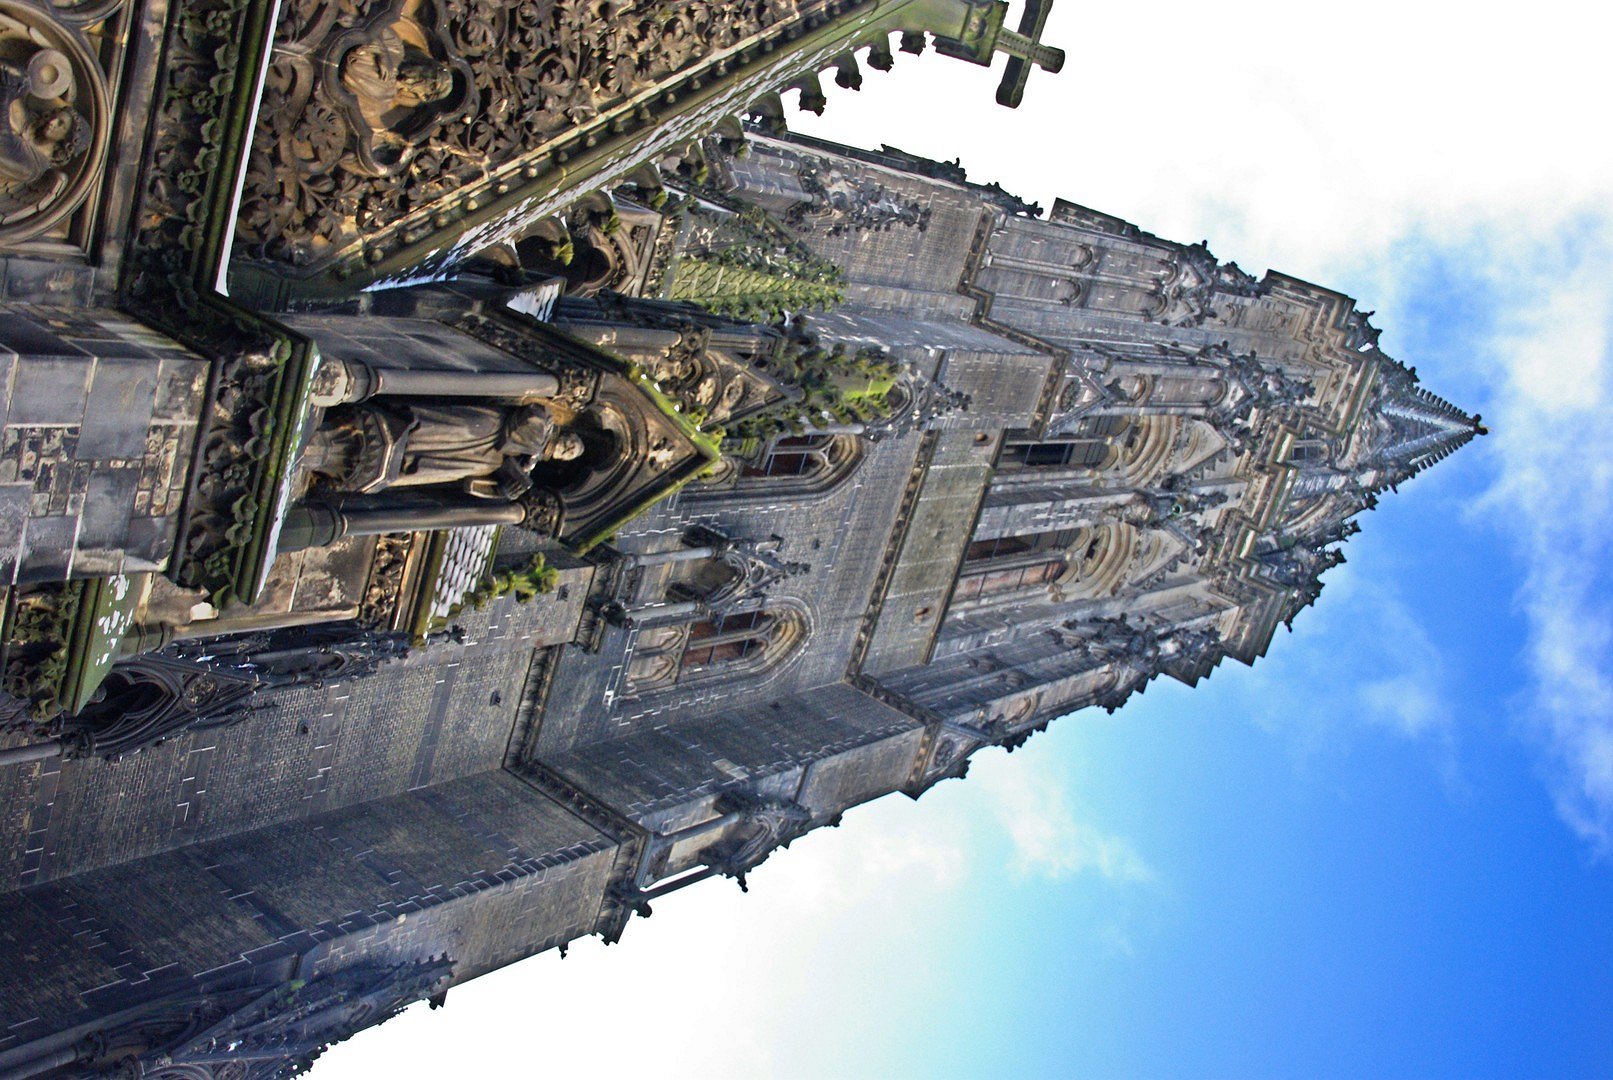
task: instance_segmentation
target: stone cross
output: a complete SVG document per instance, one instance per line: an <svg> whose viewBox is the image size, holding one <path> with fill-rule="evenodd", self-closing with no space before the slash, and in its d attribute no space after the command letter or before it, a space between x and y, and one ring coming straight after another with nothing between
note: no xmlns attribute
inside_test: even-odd
<svg viewBox="0 0 1613 1080"><path fill-rule="evenodd" d="M1009 58L996 97L998 104L1015 109L1020 103L1033 64L1051 73L1059 72L1066 58L1063 50L1041 44L1041 38L1053 0L1028 0L1017 33L1004 28L999 31L994 46L995 51L1007 53Z"/></svg>

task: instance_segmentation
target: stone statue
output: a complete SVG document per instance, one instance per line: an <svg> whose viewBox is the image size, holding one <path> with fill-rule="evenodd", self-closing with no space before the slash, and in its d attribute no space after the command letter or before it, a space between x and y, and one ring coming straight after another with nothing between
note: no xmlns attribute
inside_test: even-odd
<svg viewBox="0 0 1613 1080"><path fill-rule="evenodd" d="M668 352L652 358L647 362L648 371L653 381L668 388L681 388L700 372L697 359L699 344L689 345L681 341Z"/></svg>
<svg viewBox="0 0 1613 1080"><path fill-rule="evenodd" d="M1228 356L1228 369L1238 376L1262 404L1269 406L1300 406L1314 394L1314 384L1309 380L1291 375L1279 365L1263 363L1254 354Z"/></svg>
<svg viewBox="0 0 1613 1080"><path fill-rule="evenodd" d="M0 60L0 163L0 219L50 199L68 185L67 170L87 151L91 139L88 121L66 102L73 91L74 79L68 58L52 49L35 51L25 68Z"/></svg>
<svg viewBox="0 0 1613 1080"><path fill-rule="evenodd" d="M533 487L532 470L545 463L576 460L587 450L578 433L560 430L545 405L420 404L364 405L333 411L325 424L313 434L302 456L306 468L338 491L367 494L393 488L433 486L455 488L478 498L514 502Z"/></svg>

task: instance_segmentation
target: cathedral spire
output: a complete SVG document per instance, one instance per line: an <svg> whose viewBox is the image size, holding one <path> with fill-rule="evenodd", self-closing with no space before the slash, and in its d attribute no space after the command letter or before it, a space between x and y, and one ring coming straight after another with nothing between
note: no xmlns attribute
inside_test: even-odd
<svg viewBox="0 0 1613 1080"><path fill-rule="evenodd" d="M1391 486L1416 474L1487 431L1479 415L1467 413L1419 384L1415 371L1383 356L1369 406L1369 430L1372 444L1367 460L1381 471Z"/></svg>

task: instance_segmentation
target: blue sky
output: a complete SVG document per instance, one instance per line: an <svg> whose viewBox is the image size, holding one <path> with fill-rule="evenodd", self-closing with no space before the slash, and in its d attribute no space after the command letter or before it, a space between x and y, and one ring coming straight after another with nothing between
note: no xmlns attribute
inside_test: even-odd
<svg viewBox="0 0 1613 1080"><path fill-rule="evenodd" d="M1106 12L1060 0L1046 36L1071 51L1062 76L1035 75L1018 112L993 107L994 75L930 56L871 74L860 98L837 91L811 133L949 158L1044 203L1061 194L1260 270L1270 266L1350 292L1377 315L1385 349L1495 430L1381 502L1321 597L1253 670L1229 664L1193 691L1163 680L1115 715L1078 713L1012 755L982 755L967 781L853 811L842 828L808 836L753 875L750 896L713 882L664 901L615 948L581 943L565 963L548 954L455 990L444 1012L415 1011L330 1053L319 1079L424 1075L467 1061L500 1076L533 1074L531 1030L545 1071L680 1077L1605 1077L1613 1074L1613 586L1613 147L1590 112L1604 98L1602 46L1573 7L1550 0L1501 19L1422 2L1308 9L1266 2L1229 7L1174 2Z"/></svg>

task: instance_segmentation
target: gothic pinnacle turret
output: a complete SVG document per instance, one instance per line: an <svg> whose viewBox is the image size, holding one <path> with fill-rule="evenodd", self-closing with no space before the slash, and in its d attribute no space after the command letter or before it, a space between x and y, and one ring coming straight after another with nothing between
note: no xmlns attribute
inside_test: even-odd
<svg viewBox="0 0 1613 1080"><path fill-rule="evenodd" d="M1453 453L1477 435L1488 433L1479 416L1471 415L1420 385L1414 368L1409 368L1378 352L1378 371L1361 424L1361 437L1368 445L1362 461L1382 474L1376 487L1393 487Z"/></svg>

